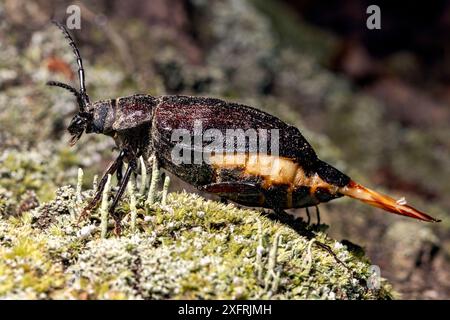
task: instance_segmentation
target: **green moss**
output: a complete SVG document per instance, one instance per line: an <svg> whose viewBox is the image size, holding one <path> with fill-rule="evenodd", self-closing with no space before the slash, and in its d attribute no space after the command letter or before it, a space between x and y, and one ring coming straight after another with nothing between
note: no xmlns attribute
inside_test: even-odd
<svg viewBox="0 0 450 320"><path fill-rule="evenodd" d="M1 221L0 227L3 235L2 244L0 248L0 283L0 297L34 299L54 297L65 283L65 276L61 264L54 261L49 260L46 253L46 239L32 230L30 225L26 220L21 220L22 224L18 228L14 222Z"/></svg>
<svg viewBox="0 0 450 320"><path fill-rule="evenodd" d="M12 198L12 193L3 188L0 187L0 217L3 216L9 216L14 214L15 210L16 203L15 202Z"/></svg>
<svg viewBox="0 0 450 320"><path fill-rule="evenodd" d="M352 254L341 244L329 238L323 233L300 222L294 228L258 211L239 209L234 206L205 200L198 195L185 193L172 193L168 195L167 206L154 205L147 216L144 210L139 211L135 233L131 233L129 221L129 205L126 197L119 207L125 214L122 237L101 239L97 221L84 221L78 225L76 216L67 213L65 209L74 203L74 188L65 187L58 190L56 199L20 217L0 220L3 237L0 255L0 274L5 280L0 288L0 297L59 298L132 298L185 298L256 299L260 298L289 299L341 298L346 299L375 299L392 297L391 288L384 282L379 290L369 290L363 282L370 276L368 260ZM347 267L338 262L334 256L319 246L318 242L328 245L334 253ZM35 221L45 214L51 223L44 228ZM144 197L136 196L138 208L144 208ZM81 230L91 225L93 232L82 234Z"/></svg>
<svg viewBox="0 0 450 320"><path fill-rule="evenodd" d="M6 150L0 156L0 186L11 192L11 198L19 201L20 197L28 191L35 191L42 200L49 200L53 196L53 192L56 187L52 179L54 176L54 172L50 171L50 167L45 156L35 151L22 152L15 150Z"/></svg>

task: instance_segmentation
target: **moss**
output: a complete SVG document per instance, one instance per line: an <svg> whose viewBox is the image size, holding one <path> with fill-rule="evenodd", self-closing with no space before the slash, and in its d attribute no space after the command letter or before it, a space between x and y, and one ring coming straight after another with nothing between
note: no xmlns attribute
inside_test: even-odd
<svg viewBox="0 0 450 320"><path fill-rule="evenodd" d="M0 217L3 216L9 216L14 214L15 210L16 203L13 201L11 192L3 188L0 188Z"/></svg>
<svg viewBox="0 0 450 320"><path fill-rule="evenodd" d="M100 238L99 223L96 219L77 223L77 216L69 212L75 201L75 191L71 186L58 189L56 198L19 217L0 220L2 248L0 252L0 274L3 279L0 294L1 298L23 297L32 298L101 298L116 299L185 298L256 299L261 298L284 299L313 299L318 298L367 299L392 298L392 291L384 281L379 290L369 290L365 284L370 274L367 260L353 254L343 245L329 238L322 232L299 221L295 229L279 221L276 217L253 210L240 209L231 204L226 205L213 201L207 201L198 195L185 193L169 193L166 206L156 204L145 214L145 197L136 193L136 206L138 210L135 233L130 230L128 197L124 198L118 209L125 213L122 237ZM318 243L325 244L330 247L334 255L323 249ZM91 190L83 192L85 202L92 194ZM43 216L47 217L45 227L38 223ZM346 266L337 261L337 256ZM161 200L161 192L156 199Z"/></svg>
<svg viewBox="0 0 450 320"><path fill-rule="evenodd" d="M4 298L39 299L57 297L59 289L62 289L66 281L61 264L48 259L46 252L46 240L44 236L35 233L31 228L29 223L24 220L18 226L14 223L2 221L0 226L3 237L0 248L0 283L0 296Z"/></svg>
<svg viewBox="0 0 450 320"><path fill-rule="evenodd" d="M53 191L56 187L52 180L53 175L47 162L48 160L43 154L33 151L22 152L15 150L5 150L0 156L0 186L1 186L11 192L11 198L15 199L19 201L20 197L28 191L35 191L42 200L47 200L52 197Z"/></svg>

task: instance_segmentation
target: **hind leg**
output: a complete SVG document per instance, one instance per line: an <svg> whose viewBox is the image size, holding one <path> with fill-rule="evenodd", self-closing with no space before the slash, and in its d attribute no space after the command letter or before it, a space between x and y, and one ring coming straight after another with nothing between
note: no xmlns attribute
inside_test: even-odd
<svg viewBox="0 0 450 320"><path fill-rule="evenodd" d="M309 225L311 221L310 213L308 207L305 207L307 218L306 224Z"/></svg>
<svg viewBox="0 0 450 320"><path fill-rule="evenodd" d="M320 212L318 206L315 206L316 210L316 213L317 221L316 225L320 225L321 222L320 217Z"/></svg>

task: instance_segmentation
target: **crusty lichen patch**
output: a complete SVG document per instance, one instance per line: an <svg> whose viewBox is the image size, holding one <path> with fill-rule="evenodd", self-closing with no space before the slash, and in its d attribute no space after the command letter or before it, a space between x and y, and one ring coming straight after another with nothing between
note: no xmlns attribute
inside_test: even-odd
<svg viewBox="0 0 450 320"><path fill-rule="evenodd" d="M284 299L383 299L392 297L391 289L383 280L380 289L368 289L366 282L370 275L369 263L351 252L342 244L329 238L324 234L300 223L296 230L258 211L238 209L234 205L208 201L197 195L185 193L172 193L168 195L166 207L156 204L149 209L144 206L145 196L136 195L137 211L136 231L131 233L128 195L117 209L124 214L122 236L116 237L112 234L113 224L109 223L108 236L105 240L100 237L100 222L95 212L91 219L79 223L75 206L75 188L63 187L58 190L56 199L18 217L1 218L0 223L0 298L24 298L41 299L45 298L120 299L183 298L257 299L261 298ZM337 257L320 247L317 243L327 244ZM83 202L87 201L92 194L91 190L83 192ZM346 264L347 268L337 261L336 257Z"/></svg>

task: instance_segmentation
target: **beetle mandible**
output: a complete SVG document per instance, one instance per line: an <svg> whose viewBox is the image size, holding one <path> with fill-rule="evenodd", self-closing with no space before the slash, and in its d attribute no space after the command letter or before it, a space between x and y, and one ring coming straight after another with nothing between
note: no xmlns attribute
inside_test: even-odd
<svg viewBox="0 0 450 320"><path fill-rule="evenodd" d="M87 212L95 207L99 201L109 174L117 174L119 186L109 210L112 215L118 202L123 194L131 175L137 166L137 160L141 155L145 160L155 155L158 165L199 189L246 206L270 208L278 212L291 208L306 208L344 196L348 196L393 213L431 222L440 221L404 203L360 185L343 173L318 158L314 150L298 129L269 114L249 106L227 102L219 99L176 95L155 97L143 94L98 101L91 103L86 90L85 81L85 73L80 53L73 39L63 24L53 22L60 28L74 52L78 66L79 90L62 82L51 81L46 84L66 89L76 96L79 110L70 123L68 130L71 135L71 145L75 144L84 132L107 135L113 138L120 151L118 156L109 166L99 184L94 197L84 211ZM247 139L244 146L236 152L236 143L228 144L223 148L224 153L208 154L210 160L193 164L174 161L172 152L178 143L172 139L173 130L182 130L188 133L194 141L195 121L201 121L202 130L212 129L224 134L227 129L239 129L276 130L278 153L259 153ZM273 142L273 135L265 135L269 146ZM123 162L129 163L126 172L122 174ZM191 155L198 151L189 145L187 147ZM116 228L120 222L116 220Z"/></svg>

